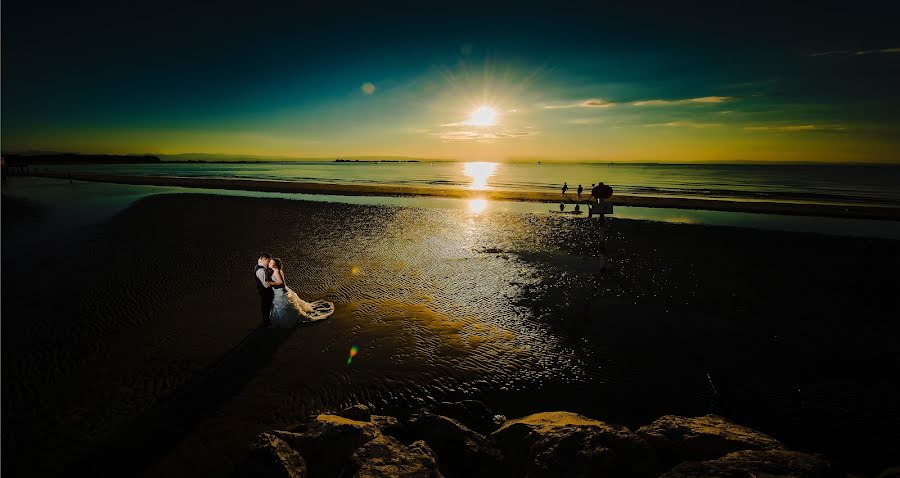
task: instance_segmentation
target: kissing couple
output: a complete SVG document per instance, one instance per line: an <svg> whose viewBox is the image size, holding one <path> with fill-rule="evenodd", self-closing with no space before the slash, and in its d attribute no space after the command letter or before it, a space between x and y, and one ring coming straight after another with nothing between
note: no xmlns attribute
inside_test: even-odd
<svg viewBox="0 0 900 478"><path fill-rule="evenodd" d="M279 258L274 258L268 253L264 253L259 256L254 273L255 277L255 283L261 299L261 313L264 326L268 327L291 328L302 322L311 322L325 319L334 313L334 303L325 301L305 302L287 285L283 261Z"/></svg>

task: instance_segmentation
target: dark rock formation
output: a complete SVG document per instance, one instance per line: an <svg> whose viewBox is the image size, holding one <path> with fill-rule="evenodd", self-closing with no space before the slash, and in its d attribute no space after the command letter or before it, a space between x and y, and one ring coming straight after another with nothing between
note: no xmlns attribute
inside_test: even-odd
<svg viewBox="0 0 900 478"><path fill-rule="evenodd" d="M308 476L305 462L301 455L282 440L270 433L262 433L256 437L252 445L251 451L235 475L242 477L275 478L304 478Z"/></svg>
<svg viewBox="0 0 900 478"><path fill-rule="evenodd" d="M831 478L844 476L820 456L785 450L783 445L772 437L712 415L694 418L664 416L634 432L625 427L606 423L569 412L544 412L505 422L487 437L462 422L490 431L495 415L479 402L448 402L414 414L403 423L395 417L372 415L368 407L359 405L343 410L337 415L319 415L292 431L274 431L258 435L245 462L239 467L237 475L268 478L331 477L403 477L416 478L463 477L501 477L518 478L603 476L640 478L658 476L671 478L716 477L726 478L769 477ZM439 415L436 410L458 418ZM890 469L883 476L893 476Z"/></svg>
<svg viewBox="0 0 900 478"><path fill-rule="evenodd" d="M447 417L428 413L421 413L411 417L407 425L410 435L417 439L422 439L434 450L440 460L441 466L458 473L465 470L472 470L479 476L497 476L501 459L499 451L491 445L484 436Z"/></svg>
<svg viewBox="0 0 900 478"><path fill-rule="evenodd" d="M372 423L384 434L392 436L396 438L400 438L404 436L403 430L403 426L396 417L388 416L372 415L371 418Z"/></svg>
<svg viewBox="0 0 900 478"><path fill-rule="evenodd" d="M891 467L881 471L875 478L900 478L900 467Z"/></svg>
<svg viewBox="0 0 900 478"><path fill-rule="evenodd" d="M658 471L649 444L625 427L608 424L568 412L544 412L507 422L490 436L503 454L503 466L508 476L550 477L569 476L653 476Z"/></svg>
<svg viewBox="0 0 900 478"><path fill-rule="evenodd" d="M684 462L661 476L665 478L733 478L756 477L776 478L780 477L789 478L834 478L846 476L833 469L829 463L819 456L792 451L782 450L754 451L746 450L731 453L715 460L700 462Z"/></svg>
<svg viewBox="0 0 900 478"><path fill-rule="evenodd" d="M377 478L441 478L442 475L438 469L437 461L434 454L425 442L419 441L413 443L407 447L395 438L382 435L373 439L361 447L352 455L350 468L356 477Z"/></svg>
<svg viewBox="0 0 900 478"><path fill-rule="evenodd" d="M481 401L473 400L465 400L456 402L441 402L429 409L432 413L454 419L469 428L482 434L488 434L500 427L506 421L506 417L501 415L497 415Z"/></svg>
<svg viewBox="0 0 900 478"><path fill-rule="evenodd" d="M653 447L666 463L673 464L688 460L693 461L715 459L735 451L748 450L772 450L785 448L780 442L769 436L755 430L732 423L719 416L713 415L691 418L670 415L661 417L649 425L640 428L635 432Z"/></svg>
<svg viewBox="0 0 900 478"><path fill-rule="evenodd" d="M320 415L294 432L276 431L271 433L283 440L302 455L306 459L310 476L337 476L346 465L351 455L360 447L369 441L381 435L379 430L374 423L357 421L334 415Z"/></svg>
<svg viewBox="0 0 900 478"><path fill-rule="evenodd" d="M358 404L351 407L344 409L336 415L352 420L367 422L371 420L371 414L370 410L368 406Z"/></svg>

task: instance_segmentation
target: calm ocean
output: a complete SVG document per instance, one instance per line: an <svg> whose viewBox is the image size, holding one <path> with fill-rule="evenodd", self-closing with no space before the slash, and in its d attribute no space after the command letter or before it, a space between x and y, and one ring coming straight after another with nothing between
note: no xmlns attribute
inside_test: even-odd
<svg viewBox="0 0 900 478"><path fill-rule="evenodd" d="M748 165L700 164L671 165L664 164L548 163L476 163L436 161L412 163L271 162L243 164L201 163L175 163L126 165L36 166L38 170L104 173L114 174L273 179L289 181L352 184L378 184L454 188L476 187L503 190L557 191L566 181L573 194L579 183L588 191L593 183L602 181L614 187L617 193L644 195L814 202L900 204L900 165Z"/></svg>

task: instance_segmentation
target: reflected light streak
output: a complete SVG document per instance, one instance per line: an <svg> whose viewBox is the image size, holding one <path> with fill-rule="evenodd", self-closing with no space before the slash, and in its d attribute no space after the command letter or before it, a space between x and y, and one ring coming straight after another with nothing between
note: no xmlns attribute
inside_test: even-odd
<svg viewBox="0 0 900 478"><path fill-rule="evenodd" d="M474 190L484 190L489 189L487 182L488 178L493 175L497 167L497 163L487 162L469 162L464 164L464 174L467 176L472 178L472 182L468 188Z"/></svg>
<svg viewBox="0 0 900 478"><path fill-rule="evenodd" d="M481 213L486 210L488 204L486 199L482 199L470 199L468 202L469 211L477 215Z"/></svg>

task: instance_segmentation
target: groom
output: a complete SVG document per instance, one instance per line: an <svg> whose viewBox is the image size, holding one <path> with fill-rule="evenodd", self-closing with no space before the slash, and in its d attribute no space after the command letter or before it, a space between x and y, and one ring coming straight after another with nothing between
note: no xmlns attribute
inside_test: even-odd
<svg viewBox="0 0 900 478"><path fill-rule="evenodd" d="M274 295L274 290L266 283L272 280L272 270L267 267L272 257L270 253L263 253L258 259L254 273L256 286L260 296L261 302L261 313L264 327L271 326L271 321L270 317Z"/></svg>

